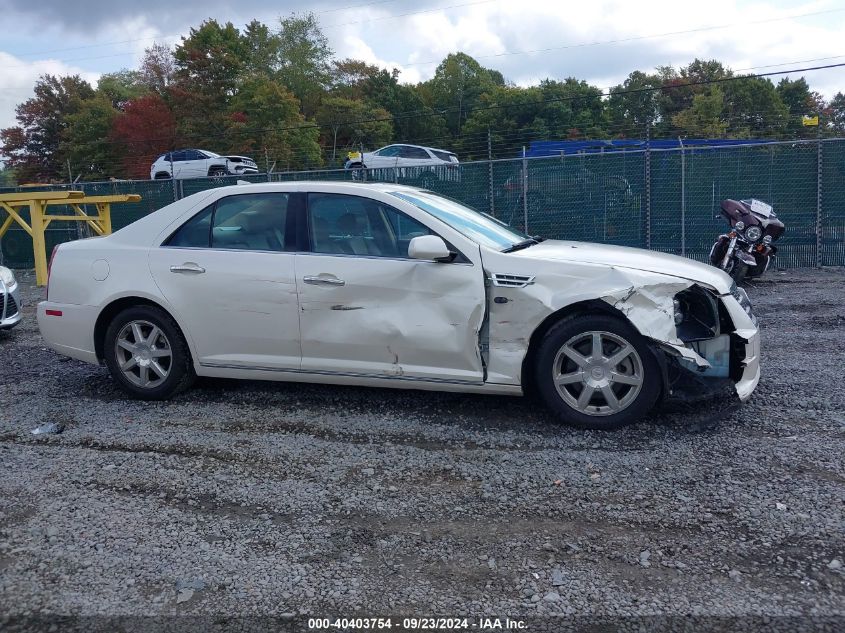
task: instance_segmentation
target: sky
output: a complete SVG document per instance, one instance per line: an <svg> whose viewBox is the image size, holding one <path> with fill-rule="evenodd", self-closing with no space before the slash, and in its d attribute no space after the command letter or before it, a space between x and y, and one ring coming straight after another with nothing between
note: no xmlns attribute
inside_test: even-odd
<svg viewBox="0 0 845 633"><path fill-rule="evenodd" d="M190 29L209 17L241 27L254 18L274 27L280 18L301 11L315 11L337 58L355 58L401 71L400 81L413 83L430 78L439 62L450 52L464 51L484 65L501 71L507 80L526 86L545 78L560 79L573 76L605 89L622 82L632 70L650 71L661 65L681 66L697 58L717 59L740 72L766 72L845 62L845 1L699 0L694 2L653 0L409 0L293 0L278 2L247 0L149 0L129 2L118 0L0 0L0 15L5 26L0 43L0 129L14 124L14 106L32 96L34 83L41 74L78 74L95 84L100 74L137 66L145 48L155 43L176 44ZM845 89L845 67L804 73L811 87L828 98Z"/></svg>

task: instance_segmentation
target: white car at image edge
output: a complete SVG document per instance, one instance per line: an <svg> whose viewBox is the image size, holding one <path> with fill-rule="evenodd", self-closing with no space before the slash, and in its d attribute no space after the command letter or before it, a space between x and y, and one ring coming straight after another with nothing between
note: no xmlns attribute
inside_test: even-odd
<svg viewBox="0 0 845 633"><path fill-rule="evenodd" d="M19 323L21 319L21 313L22 303L19 294L19 286L12 270L4 266L0 266L0 330L5 330L10 329Z"/></svg>
<svg viewBox="0 0 845 633"><path fill-rule="evenodd" d="M61 354L92 363L105 363L118 385L136 397L163 400L189 387L196 376L254 379L517 395L527 390L538 393L563 422L586 428L611 429L642 419L663 397L727 386L744 402L759 382L760 335L747 297L723 271L688 259L638 249L564 241L537 241L458 203L423 190L387 183L300 182L241 185L202 191L163 208L108 236L61 244L53 253L47 299L38 305L38 324L45 343Z"/></svg>

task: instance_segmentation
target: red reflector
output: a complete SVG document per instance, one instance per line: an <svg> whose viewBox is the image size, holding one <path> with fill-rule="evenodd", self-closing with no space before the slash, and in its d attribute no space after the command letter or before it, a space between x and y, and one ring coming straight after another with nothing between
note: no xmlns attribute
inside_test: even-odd
<svg viewBox="0 0 845 633"><path fill-rule="evenodd" d="M61 317L63 314L61 310L54 310L48 309L45 311L47 316L54 316Z"/></svg>

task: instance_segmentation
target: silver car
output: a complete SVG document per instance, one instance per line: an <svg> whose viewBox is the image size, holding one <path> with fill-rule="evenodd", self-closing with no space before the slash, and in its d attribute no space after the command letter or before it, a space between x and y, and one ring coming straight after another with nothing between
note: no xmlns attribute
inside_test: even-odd
<svg viewBox="0 0 845 633"><path fill-rule="evenodd" d="M19 286L12 270L6 267L0 266L0 330L12 329L21 319L21 313L20 309L22 305L19 295Z"/></svg>

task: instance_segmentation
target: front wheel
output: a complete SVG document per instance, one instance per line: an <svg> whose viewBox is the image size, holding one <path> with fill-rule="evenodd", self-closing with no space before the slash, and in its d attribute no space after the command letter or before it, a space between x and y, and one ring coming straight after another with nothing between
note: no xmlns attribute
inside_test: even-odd
<svg viewBox="0 0 845 633"><path fill-rule="evenodd" d="M748 265L740 261L735 256L729 263L725 271L732 277L737 284L743 283L749 268Z"/></svg>
<svg viewBox="0 0 845 633"><path fill-rule="evenodd" d="M105 334L104 351L105 362L113 378L126 392L135 397L148 400L161 400L166 399L186 389L193 383L195 376L187 344L176 322L163 310L154 306L142 305L125 309L112 320Z"/></svg>
<svg viewBox="0 0 845 633"><path fill-rule="evenodd" d="M545 336L536 357L535 374L538 391L549 408L565 423L581 428L603 430L615 429L637 422L653 407L661 393L661 375L659 366L644 338L627 321L608 315L590 315L565 319L553 326Z"/></svg>

